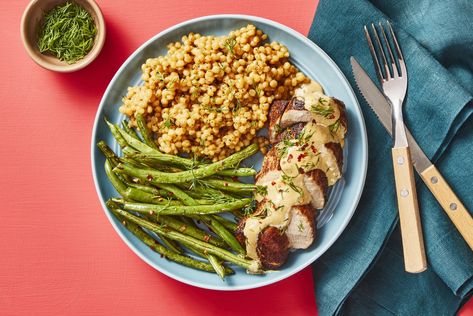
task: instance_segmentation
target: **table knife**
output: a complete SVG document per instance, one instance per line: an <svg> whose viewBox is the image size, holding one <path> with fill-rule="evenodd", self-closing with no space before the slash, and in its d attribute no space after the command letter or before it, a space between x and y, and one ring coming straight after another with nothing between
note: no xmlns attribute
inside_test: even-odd
<svg viewBox="0 0 473 316"><path fill-rule="evenodd" d="M407 137L411 153L412 161L415 169L441 206L442 208L458 230L471 249L473 250L473 218L438 170L434 164L430 161L414 139L409 130L406 128ZM386 130L392 137L392 130L391 109L389 104L385 97L354 57L350 59L355 80L359 90Z"/></svg>

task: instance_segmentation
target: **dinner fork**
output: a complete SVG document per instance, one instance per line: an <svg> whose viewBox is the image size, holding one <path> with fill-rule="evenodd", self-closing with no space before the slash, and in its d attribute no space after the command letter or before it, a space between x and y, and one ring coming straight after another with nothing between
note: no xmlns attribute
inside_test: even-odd
<svg viewBox="0 0 473 316"><path fill-rule="evenodd" d="M391 41L389 40L382 22L378 24L379 32L375 25L371 24L374 41L372 41L368 27L364 26L365 34L378 78L385 96L391 105L394 143L392 150L392 156L396 188L396 192L400 222L403 248L405 271L412 273L418 273L426 270L427 266L421 223L418 206L412 163L403 120L402 107L407 88L407 71L404 58L392 27L388 20L387 24ZM390 63L389 64L384 51L387 51Z"/></svg>

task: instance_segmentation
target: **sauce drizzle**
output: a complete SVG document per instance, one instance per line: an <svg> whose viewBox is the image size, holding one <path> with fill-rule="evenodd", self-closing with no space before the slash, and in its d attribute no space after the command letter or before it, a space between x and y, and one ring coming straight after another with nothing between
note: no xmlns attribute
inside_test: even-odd
<svg viewBox="0 0 473 316"><path fill-rule="evenodd" d="M315 80L303 85L295 90L294 97L303 99L305 109L311 113L313 120L308 122L300 134L294 139L287 139L277 144L277 149L280 159L280 170L273 170L271 176L257 180L257 185L267 187L264 195L256 194L255 199L261 204L257 214L247 218L243 232L246 238L247 255L254 259L258 259L257 250L257 243L259 235L266 227L272 226L284 231L289 224L291 208L297 205L305 205L311 203L311 197L304 183L304 174L315 169L320 169L325 172L329 185L333 185L341 176L335 155L325 145L331 142L343 144L345 131L340 128L334 131L334 127L340 126L340 109L333 99L325 95L321 86Z"/></svg>

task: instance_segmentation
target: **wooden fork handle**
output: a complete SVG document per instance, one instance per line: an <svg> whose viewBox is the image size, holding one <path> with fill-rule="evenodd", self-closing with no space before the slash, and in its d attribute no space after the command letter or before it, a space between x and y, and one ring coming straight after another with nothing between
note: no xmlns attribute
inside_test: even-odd
<svg viewBox="0 0 473 316"><path fill-rule="evenodd" d="M423 236L420 216L418 207L417 194L415 185L413 169L409 149L408 147L392 148L392 154L397 198L401 232L404 258L405 270L411 273L419 273L427 269L427 262L425 253Z"/></svg>
<svg viewBox="0 0 473 316"><path fill-rule="evenodd" d="M433 165L423 171L421 174L422 179L433 194L444 210L472 250L473 250L473 218L442 176L436 167Z"/></svg>

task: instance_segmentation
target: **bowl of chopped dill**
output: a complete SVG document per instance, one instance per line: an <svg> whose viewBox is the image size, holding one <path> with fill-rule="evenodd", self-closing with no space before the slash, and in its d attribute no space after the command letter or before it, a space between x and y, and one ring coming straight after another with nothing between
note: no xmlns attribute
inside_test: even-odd
<svg viewBox="0 0 473 316"><path fill-rule="evenodd" d="M91 63L99 54L105 42L105 22L100 9L94 0L33 0L28 5L23 14L21 22L21 37L26 50L30 57L41 67L58 72L72 72L83 68Z"/></svg>

